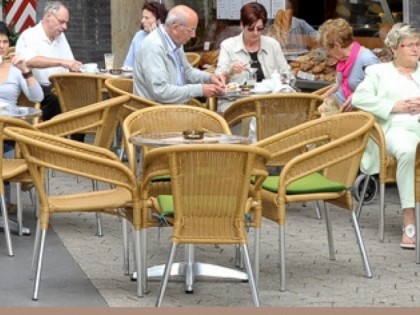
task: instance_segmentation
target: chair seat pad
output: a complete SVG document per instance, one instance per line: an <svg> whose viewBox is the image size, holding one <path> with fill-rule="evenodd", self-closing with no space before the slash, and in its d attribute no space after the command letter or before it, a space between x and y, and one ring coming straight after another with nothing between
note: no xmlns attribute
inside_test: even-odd
<svg viewBox="0 0 420 315"><path fill-rule="evenodd" d="M347 189L347 187L341 183L333 181L327 178L319 173L313 173L295 181L288 185L287 190L287 194L293 195L294 194L316 193L323 192L336 192ZM272 192L277 192L279 176L268 176L261 187Z"/></svg>
<svg viewBox="0 0 420 315"><path fill-rule="evenodd" d="M157 198L163 216L173 216L174 212L173 197L172 195L158 195Z"/></svg>

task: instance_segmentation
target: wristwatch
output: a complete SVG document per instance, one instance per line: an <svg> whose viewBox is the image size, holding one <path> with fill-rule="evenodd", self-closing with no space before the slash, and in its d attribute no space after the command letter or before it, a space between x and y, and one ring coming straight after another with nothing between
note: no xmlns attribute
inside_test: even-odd
<svg viewBox="0 0 420 315"><path fill-rule="evenodd" d="M27 71L29 72L23 73L22 72L22 76L26 79L27 79L33 76L33 74L31 70Z"/></svg>

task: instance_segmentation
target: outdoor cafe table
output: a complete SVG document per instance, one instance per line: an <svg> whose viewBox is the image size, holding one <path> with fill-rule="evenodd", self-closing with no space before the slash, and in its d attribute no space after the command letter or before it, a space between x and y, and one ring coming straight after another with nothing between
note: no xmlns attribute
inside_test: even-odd
<svg viewBox="0 0 420 315"><path fill-rule="evenodd" d="M246 272L235 269L195 261L194 249L194 245L186 245L185 250L184 261L172 264L171 276L185 276L185 290L188 294L193 292L193 286L194 278L198 276L223 278L228 279L234 279L244 281L249 280ZM194 140L184 139L183 132L160 132L156 133L142 134L131 136L128 141L138 146L159 147L173 145L204 144L249 144L250 140L246 137L241 136L215 133L204 133L203 139ZM165 265L157 265L159 266L148 267L147 274L148 279L156 278L161 279ZM136 272L132 277L136 279Z"/></svg>
<svg viewBox="0 0 420 315"><path fill-rule="evenodd" d="M0 108L0 115L11 117L13 118L25 120L30 122L33 118L38 117L42 115L42 111L40 109L29 107L20 106L14 107L10 107L6 107ZM18 213L17 220L19 221L17 222L9 218L9 226L10 230L18 233L18 235L28 235L31 233L29 228L23 227L21 223L22 219L21 214ZM4 227L2 220L0 223L0 227ZM18 199L17 202L21 202Z"/></svg>

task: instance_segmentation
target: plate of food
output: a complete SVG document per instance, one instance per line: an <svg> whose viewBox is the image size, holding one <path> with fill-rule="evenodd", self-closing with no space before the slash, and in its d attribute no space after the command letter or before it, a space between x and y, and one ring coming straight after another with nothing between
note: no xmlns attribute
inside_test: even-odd
<svg viewBox="0 0 420 315"><path fill-rule="evenodd" d="M270 88L266 87L257 87L253 89L251 89L251 93L256 94L268 94L272 92L272 90Z"/></svg>
<svg viewBox="0 0 420 315"><path fill-rule="evenodd" d="M225 94L237 93L238 92L241 90L238 83L232 82L230 83L228 83L225 87Z"/></svg>

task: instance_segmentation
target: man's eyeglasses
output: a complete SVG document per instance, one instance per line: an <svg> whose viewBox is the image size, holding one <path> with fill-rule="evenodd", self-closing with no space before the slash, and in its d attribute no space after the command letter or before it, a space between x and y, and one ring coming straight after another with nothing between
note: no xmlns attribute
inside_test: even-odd
<svg viewBox="0 0 420 315"><path fill-rule="evenodd" d="M262 32L265 30L265 27L247 27L247 30L250 32L255 32L253 31Z"/></svg>
<svg viewBox="0 0 420 315"><path fill-rule="evenodd" d="M400 43L400 47L404 48L408 48L408 49L412 50L413 48L420 49L420 42L416 42L418 43L401 44Z"/></svg>
<svg viewBox="0 0 420 315"><path fill-rule="evenodd" d="M62 25L69 23L67 22L69 21L63 20L57 17L57 15L52 12L51 13L59 23L59 24L63 24Z"/></svg>
<svg viewBox="0 0 420 315"><path fill-rule="evenodd" d="M187 25L181 25L186 29L187 29L190 34L191 32L191 34L196 32L196 28L190 27L185 26Z"/></svg>

